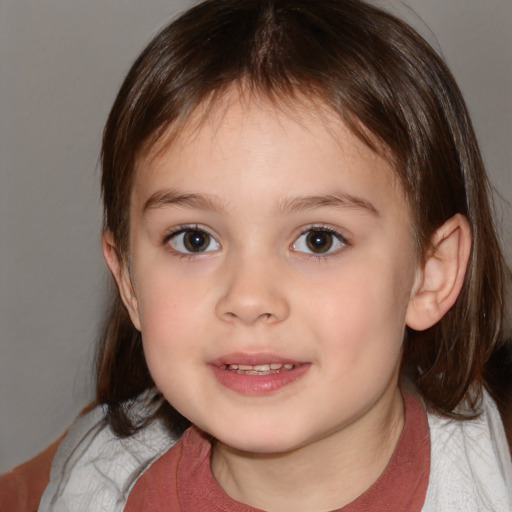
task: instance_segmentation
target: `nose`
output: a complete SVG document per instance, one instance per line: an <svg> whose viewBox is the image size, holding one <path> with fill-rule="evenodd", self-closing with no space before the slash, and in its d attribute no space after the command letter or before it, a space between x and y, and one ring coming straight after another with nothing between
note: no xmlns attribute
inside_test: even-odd
<svg viewBox="0 0 512 512"><path fill-rule="evenodd" d="M223 272L223 281L225 285L216 305L216 314L223 321L248 325L259 323L271 324L278 323L286 319L289 314L289 303L286 297L283 280L278 277L278 271L266 260L264 264L261 258L259 262L251 261L239 262Z"/></svg>

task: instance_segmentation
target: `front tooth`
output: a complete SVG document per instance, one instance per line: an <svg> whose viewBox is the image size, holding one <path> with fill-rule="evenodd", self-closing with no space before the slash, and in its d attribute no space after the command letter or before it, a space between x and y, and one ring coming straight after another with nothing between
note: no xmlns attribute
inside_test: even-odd
<svg viewBox="0 0 512 512"><path fill-rule="evenodd" d="M251 365L247 365L239 364L240 365L235 365L233 366L237 366L239 370L246 371L252 370L255 368Z"/></svg>
<svg viewBox="0 0 512 512"><path fill-rule="evenodd" d="M271 368L269 364L263 364L261 365L254 365L253 369L256 371L264 372L265 371L270 371Z"/></svg>
<svg viewBox="0 0 512 512"><path fill-rule="evenodd" d="M270 369L273 370L278 370L282 368L283 366L283 364L279 363L273 363L271 364L270 365Z"/></svg>

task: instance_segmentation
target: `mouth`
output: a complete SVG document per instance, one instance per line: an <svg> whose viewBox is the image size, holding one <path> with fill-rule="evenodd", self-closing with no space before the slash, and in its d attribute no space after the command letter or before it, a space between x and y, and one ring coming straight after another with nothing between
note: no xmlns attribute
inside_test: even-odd
<svg viewBox="0 0 512 512"><path fill-rule="evenodd" d="M267 363L265 364L250 365L246 364L225 364L219 367L223 370L227 370L242 375L261 375L261 376L277 374L283 372L292 370L300 365L289 363Z"/></svg>
<svg viewBox="0 0 512 512"><path fill-rule="evenodd" d="M232 354L209 364L215 378L224 387L243 395L261 396L275 393L294 384L298 380L302 379L311 367L310 363L296 361L269 354Z"/></svg>

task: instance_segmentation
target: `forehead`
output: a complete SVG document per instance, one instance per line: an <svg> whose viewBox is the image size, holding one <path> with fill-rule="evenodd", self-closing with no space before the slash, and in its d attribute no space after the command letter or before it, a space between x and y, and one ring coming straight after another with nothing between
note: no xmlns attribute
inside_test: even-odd
<svg viewBox="0 0 512 512"><path fill-rule="evenodd" d="M245 125L259 121L254 114L261 114L261 117L286 118L288 122L293 121L304 128L314 124L313 130L317 130L318 125L322 125L322 134L331 133L334 143L344 137L340 132L353 132L354 140L359 139L357 146L365 149L369 148L391 162L394 158L388 147L353 115L342 108L338 110L327 103L320 93L304 93L300 89L289 91L259 91L243 83L234 82L226 90L214 91L194 108L190 114L173 121L162 135L152 144L143 146L139 154L138 162L146 165L175 143L182 144L190 144L202 132L206 132L205 126L211 130L207 137L213 137L220 127L228 128L232 122L237 123L242 117L246 121ZM348 125L343 119L344 116L350 117Z"/></svg>
<svg viewBox="0 0 512 512"><path fill-rule="evenodd" d="M244 186L255 187L271 175L273 185L271 193L276 199L286 195L292 178L294 187L302 194L301 183L307 188L313 186L320 192L335 187L331 178L342 178L347 186L357 182L357 188L385 192L403 201L404 197L392 165L382 152L377 153L347 127L338 114L321 102L303 98L299 100L278 102L254 95L231 92L215 103L201 105L179 129L174 127L140 159L137 168L132 198L140 209L142 201L164 187L187 188L191 184L202 193L214 182L236 182L236 187L224 187L224 199L229 201L229 193L240 196ZM339 169L340 173L317 172L321 169Z"/></svg>

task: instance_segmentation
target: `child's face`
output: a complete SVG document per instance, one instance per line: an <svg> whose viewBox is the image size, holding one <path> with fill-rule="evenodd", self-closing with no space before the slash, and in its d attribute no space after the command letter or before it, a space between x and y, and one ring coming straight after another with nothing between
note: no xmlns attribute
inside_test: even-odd
<svg viewBox="0 0 512 512"><path fill-rule="evenodd" d="M130 218L130 272L134 296L128 299L132 320L142 333L147 362L155 382L169 402L195 424L229 446L255 452L282 452L345 435L349 430L371 432L388 419L388 411L400 400L397 384L406 316L417 270L410 215L389 163L372 151L330 114L302 110L295 112L280 111L263 101L234 102L215 111L198 130L185 131L164 151L141 162L134 184Z"/></svg>

